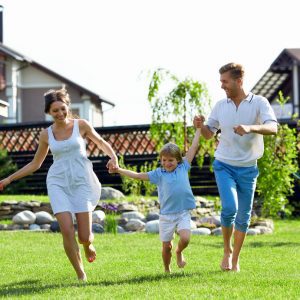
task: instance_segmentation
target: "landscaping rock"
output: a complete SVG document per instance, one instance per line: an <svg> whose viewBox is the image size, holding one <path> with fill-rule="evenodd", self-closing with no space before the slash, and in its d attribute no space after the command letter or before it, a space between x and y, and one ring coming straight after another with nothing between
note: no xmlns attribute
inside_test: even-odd
<svg viewBox="0 0 300 300"><path fill-rule="evenodd" d="M53 218L49 213L44 211L40 211L35 213L36 219L35 223L39 225L46 224L52 224L50 223L54 220Z"/></svg>
<svg viewBox="0 0 300 300"><path fill-rule="evenodd" d="M105 218L105 216L106 216L104 212L100 210L97 210L93 212L92 215L92 221L93 223L97 223L99 224L103 222Z"/></svg>
<svg viewBox="0 0 300 300"><path fill-rule="evenodd" d="M145 226L145 231L148 233L159 233L159 220L153 220L148 222L147 222Z"/></svg>
<svg viewBox="0 0 300 300"><path fill-rule="evenodd" d="M102 187L101 191L101 195L100 200L115 199L120 199L125 197L123 193L118 190L114 189L110 187Z"/></svg>
<svg viewBox="0 0 300 300"><path fill-rule="evenodd" d="M197 229L192 229L191 232L193 235L209 235L211 234L211 230L207 228L195 228Z"/></svg>
<svg viewBox="0 0 300 300"><path fill-rule="evenodd" d="M22 225L23 224L31 224L35 223L36 217L36 216L32 211L26 210L21 212L20 212L14 216L12 220L14 224Z"/></svg>
<svg viewBox="0 0 300 300"><path fill-rule="evenodd" d="M139 219L130 219L126 225L125 224L125 229L129 231L140 231L144 229L145 227L145 223L143 222Z"/></svg>

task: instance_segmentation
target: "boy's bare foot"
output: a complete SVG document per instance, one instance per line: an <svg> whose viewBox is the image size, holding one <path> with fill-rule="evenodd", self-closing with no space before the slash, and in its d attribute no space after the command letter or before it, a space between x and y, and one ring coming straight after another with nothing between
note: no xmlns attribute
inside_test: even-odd
<svg viewBox="0 0 300 300"><path fill-rule="evenodd" d="M184 268L186 264L186 262L182 253L183 252L180 252L176 251L177 263L178 267L180 268Z"/></svg>
<svg viewBox="0 0 300 300"><path fill-rule="evenodd" d="M85 253L85 255L89 263L93 262L96 258L96 251L93 245L91 244L89 245L83 245Z"/></svg>
<svg viewBox="0 0 300 300"><path fill-rule="evenodd" d="M169 268L167 269L165 269L165 273L168 274L172 273L171 272L171 269Z"/></svg>
<svg viewBox="0 0 300 300"><path fill-rule="evenodd" d="M221 270L226 271L228 271L232 269L232 255L230 254L224 254L223 258L220 265Z"/></svg>

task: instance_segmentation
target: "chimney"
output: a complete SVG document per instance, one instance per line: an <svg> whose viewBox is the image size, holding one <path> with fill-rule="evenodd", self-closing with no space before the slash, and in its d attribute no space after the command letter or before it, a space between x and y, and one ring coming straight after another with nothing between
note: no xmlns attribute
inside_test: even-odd
<svg viewBox="0 0 300 300"><path fill-rule="evenodd" d="M3 7L4 6L0 5L0 42L3 43Z"/></svg>

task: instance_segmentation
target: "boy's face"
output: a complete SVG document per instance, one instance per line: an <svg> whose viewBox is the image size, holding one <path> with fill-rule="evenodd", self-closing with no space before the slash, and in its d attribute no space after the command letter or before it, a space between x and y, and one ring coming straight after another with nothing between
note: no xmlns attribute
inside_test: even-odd
<svg viewBox="0 0 300 300"><path fill-rule="evenodd" d="M164 169L168 172L171 172L177 168L178 162L175 157L167 155L163 155L161 158L161 164Z"/></svg>

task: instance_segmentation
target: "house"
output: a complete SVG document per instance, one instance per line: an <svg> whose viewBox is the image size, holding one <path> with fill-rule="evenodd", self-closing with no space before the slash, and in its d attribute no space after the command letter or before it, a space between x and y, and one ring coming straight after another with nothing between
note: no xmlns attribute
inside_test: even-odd
<svg viewBox="0 0 300 300"><path fill-rule="evenodd" d="M114 103L107 100L97 94L61 75L10 48L3 44L2 8L0 5L0 123L12 123L40 122L50 120L49 116L45 115L43 94L50 89L58 89L65 86L69 92L72 102L71 106L72 112L80 117L89 120L94 127L103 126L103 104L114 107Z"/></svg>
<svg viewBox="0 0 300 300"><path fill-rule="evenodd" d="M300 77L299 71L300 65L300 48L293 48L291 49L284 49L274 61L269 68L261 78L255 85L251 91L255 94L259 94L266 97L268 99L272 106L278 119L290 119L296 114L299 119ZM284 97L289 99L287 102L282 108L277 101L279 91L281 91Z"/></svg>

